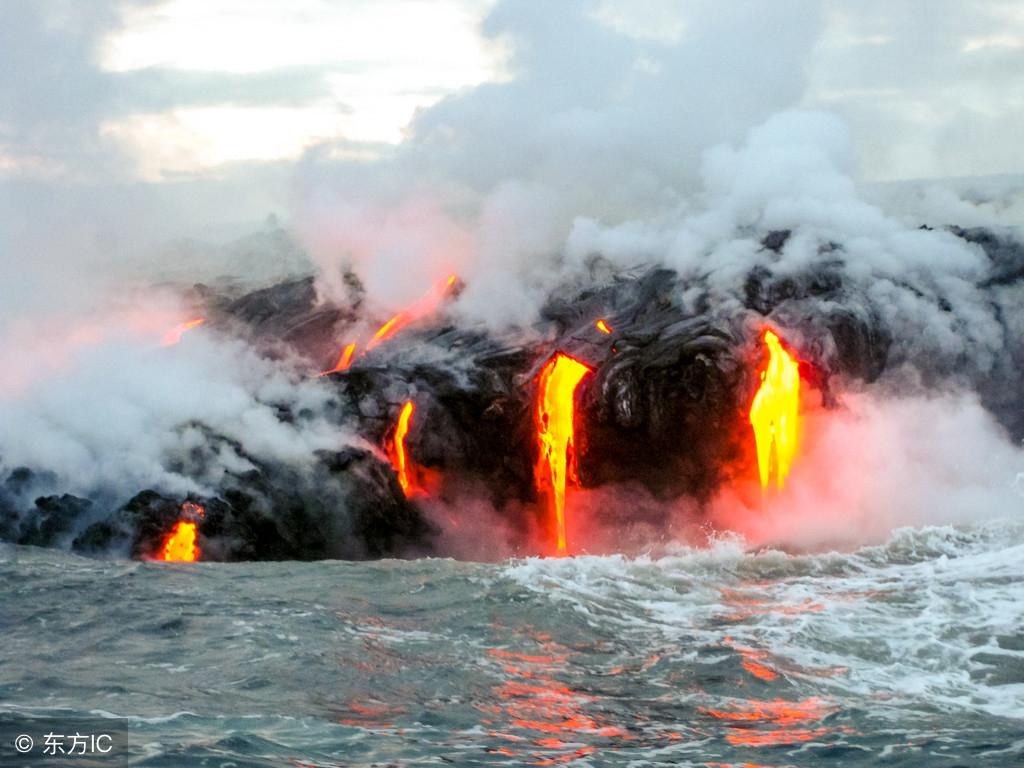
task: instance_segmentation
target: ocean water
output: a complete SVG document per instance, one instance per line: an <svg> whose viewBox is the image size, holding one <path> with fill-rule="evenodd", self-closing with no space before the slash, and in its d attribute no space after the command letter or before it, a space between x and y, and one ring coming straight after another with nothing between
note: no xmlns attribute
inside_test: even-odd
<svg viewBox="0 0 1024 768"><path fill-rule="evenodd" d="M323 766L489 765L758 766L1024 766L1024 525L994 522L979 527L895 531L887 543L846 553L800 554L746 550L738 541L724 540L708 549L677 549L657 558L583 557L479 564L437 559L364 563L167 564L89 560L56 551L0 545L2 596L0 659L0 766ZM72 734L108 737L86 755L44 755L46 735L66 750ZM14 741L28 735L35 745L19 754Z"/></svg>

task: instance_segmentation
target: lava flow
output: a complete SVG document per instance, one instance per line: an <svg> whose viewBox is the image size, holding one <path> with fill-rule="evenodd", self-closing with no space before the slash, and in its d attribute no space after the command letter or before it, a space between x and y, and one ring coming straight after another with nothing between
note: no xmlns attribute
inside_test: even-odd
<svg viewBox="0 0 1024 768"><path fill-rule="evenodd" d="M321 372L321 376L329 373L342 372L348 370L352 362L356 348L356 342L351 342L344 347L335 366L331 369Z"/></svg>
<svg viewBox="0 0 1024 768"><path fill-rule="evenodd" d="M389 455L393 467L397 474L399 483L408 498L415 489L410 477L410 469L405 442L409 429L412 416L414 412L414 403L410 400L403 404L395 429Z"/></svg>
<svg viewBox="0 0 1024 768"><path fill-rule="evenodd" d="M368 352L383 342L391 338L408 325L434 312L440 303L458 291L458 276L452 273L444 280L406 309L394 315L381 325L366 344L361 354ZM319 374L321 376L348 370L355 358L358 343L350 342L343 349L334 367Z"/></svg>
<svg viewBox="0 0 1024 768"><path fill-rule="evenodd" d="M796 453L798 428L800 392L799 365L783 347L777 335L770 330L766 330L763 339L769 351L769 362L765 370L761 372L761 385L753 400L750 411L750 422L754 431L761 484L763 489L767 489L773 469L778 490L782 488L791 468Z"/></svg>
<svg viewBox="0 0 1024 768"><path fill-rule="evenodd" d="M565 498L567 479L575 480L575 392L580 382L592 369L564 353L557 353L543 368L538 379L537 431L539 454L535 472L537 490L548 495L550 513L555 522L558 554L565 554L567 547L565 517Z"/></svg>
<svg viewBox="0 0 1024 768"><path fill-rule="evenodd" d="M613 332L612 329L603 318L595 321L595 327L601 332L605 334L610 334Z"/></svg>
<svg viewBox="0 0 1024 768"><path fill-rule="evenodd" d="M184 334L188 331L205 323L205 318L200 317L189 320L178 325L173 328L165 334L162 340L162 346L172 346L178 344Z"/></svg>
<svg viewBox="0 0 1024 768"><path fill-rule="evenodd" d="M205 513L203 506L187 501L182 507L183 518L176 522L173 528L165 539L162 547L156 559L168 562L193 562L199 559L201 552L197 543L198 531L198 525L195 519L203 517Z"/></svg>

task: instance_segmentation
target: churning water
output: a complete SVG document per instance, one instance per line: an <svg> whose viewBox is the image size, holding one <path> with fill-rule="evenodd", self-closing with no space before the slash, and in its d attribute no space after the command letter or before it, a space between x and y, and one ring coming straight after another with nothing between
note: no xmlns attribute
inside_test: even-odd
<svg viewBox="0 0 1024 768"><path fill-rule="evenodd" d="M791 555L776 551L749 552L729 539L707 549L680 549L656 558L592 557L517 560L496 565L437 560L342 563L164 564L86 560L56 551L0 546L0 572L4 581L0 659L0 764L44 766L692 765L697 766L1010 766L1024 762L1024 525L993 522L979 527L896 531L886 544L843 554ZM108 734L110 751L71 758L44 754L46 734ZM35 740L32 751L18 755L13 742L23 734Z"/></svg>

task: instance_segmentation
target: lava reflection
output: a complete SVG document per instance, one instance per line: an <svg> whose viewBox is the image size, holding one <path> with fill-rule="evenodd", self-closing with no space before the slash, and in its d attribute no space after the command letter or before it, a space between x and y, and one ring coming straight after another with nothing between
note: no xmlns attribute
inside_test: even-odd
<svg viewBox="0 0 1024 768"><path fill-rule="evenodd" d="M829 735L834 730L818 723L837 709L816 698L809 698L801 701L787 701L780 699L769 701L746 700L737 702L728 709L701 708L701 712L713 718L727 723L725 738L730 744L745 746L773 746L806 742Z"/></svg>
<svg viewBox="0 0 1024 768"><path fill-rule="evenodd" d="M818 613L825 610L825 605L808 597L796 603L784 603L765 596L761 593L745 589L720 588L722 605L729 606L729 611L720 618L732 622L742 622L764 615L780 615L795 616L810 613ZM757 584L752 584L750 588L756 588Z"/></svg>
<svg viewBox="0 0 1024 768"><path fill-rule="evenodd" d="M613 748L614 740L627 740L633 737L623 729L607 722L600 715L605 708L596 695L579 691L559 680L557 676L566 670L571 654L551 643L544 643L541 648L547 653L525 653L498 648L488 650L488 655L499 663L507 678L493 688L493 704L479 704L478 708L489 716L482 723L492 726L489 735L509 742L509 746L502 748L501 754L513 756L536 765L552 765L568 763L604 748ZM599 745L591 742L597 738Z"/></svg>

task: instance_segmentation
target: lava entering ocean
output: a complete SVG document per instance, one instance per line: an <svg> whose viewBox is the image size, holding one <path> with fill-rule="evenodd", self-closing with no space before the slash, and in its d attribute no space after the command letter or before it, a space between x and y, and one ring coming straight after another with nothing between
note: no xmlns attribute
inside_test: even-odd
<svg viewBox="0 0 1024 768"><path fill-rule="evenodd" d="M189 521L178 521L166 539L162 551L157 559L169 562L192 562L198 560L200 552L196 544L197 536L197 523Z"/></svg>
<svg viewBox="0 0 1024 768"><path fill-rule="evenodd" d="M167 562L193 562L198 560L202 553L197 543L198 533L198 524L196 520L204 516L206 510L201 506L187 501L182 507L183 518L177 521L171 531L165 539L162 548L155 559Z"/></svg>
<svg viewBox="0 0 1024 768"><path fill-rule="evenodd" d="M565 499L567 480L576 480L575 457L575 392L582 379L592 371L589 366L563 353L558 353L545 364L538 378L537 433L539 452L535 473L537 489L548 496L550 517L555 522L557 554L565 554L567 549L565 518Z"/></svg>
<svg viewBox="0 0 1024 768"><path fill-rule="evenodd" d="M749 419L755 434L760 481L763 489L767 489L773 469L777 488L781 490L790 471L796 453L799 423L800 385L799 365L783 347L779 337L770 330L766 330L763 339L770 355L767 367L760 375L762 383L752 402Z"/></svg>

